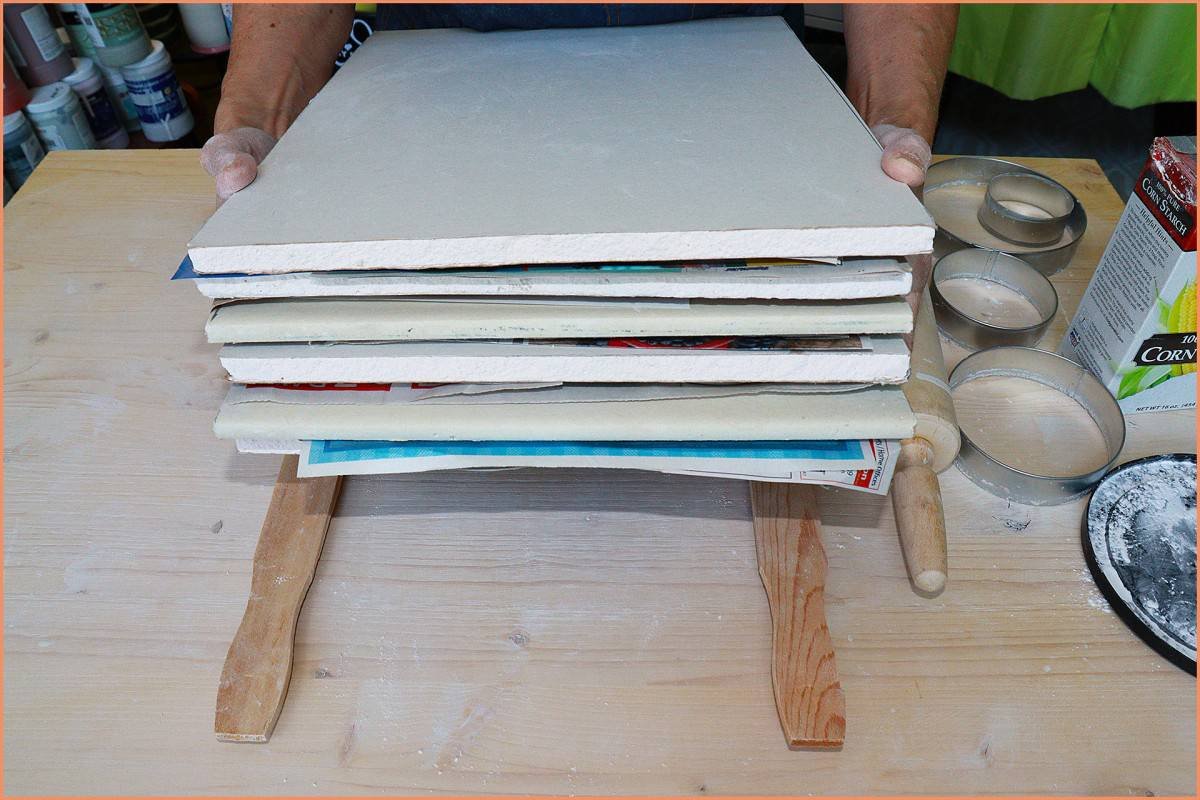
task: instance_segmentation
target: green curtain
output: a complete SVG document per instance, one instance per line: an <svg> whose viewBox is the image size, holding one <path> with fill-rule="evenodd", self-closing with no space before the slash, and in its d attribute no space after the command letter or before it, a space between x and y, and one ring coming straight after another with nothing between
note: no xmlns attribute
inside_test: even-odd
<svg viewBox="0 0 1200 800"><path fill-rule="evenodd" d="M949 70L985 84L1013 98L1031 100L1092 85L1114 104L1130 108L1157 102L1196 100L1196 5L1188 4L1109 4L961 5L958 29Z"/></svg>

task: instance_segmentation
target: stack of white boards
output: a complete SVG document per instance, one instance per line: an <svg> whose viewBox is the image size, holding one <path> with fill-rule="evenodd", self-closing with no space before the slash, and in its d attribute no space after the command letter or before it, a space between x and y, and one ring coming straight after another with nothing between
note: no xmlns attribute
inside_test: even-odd
<svg viewBox="0 0 1200 800"><path fill-rule="evenodd" d="M884 493L901 439L912 434L914 418L899 386L908 375L911 276L903 256L931 251L933 224L911 192L880 171L878 145L853 109L780 18L758 16L654 26L480 33L458 29L375 34L317 95L265 159L254 183L225 202L195 236L176 278L189 278L215 303L205 330L233 384L215 422L216 433L250 452L299 452L301 476L517 466L622 467L762 480L828 483Z"/></svg>

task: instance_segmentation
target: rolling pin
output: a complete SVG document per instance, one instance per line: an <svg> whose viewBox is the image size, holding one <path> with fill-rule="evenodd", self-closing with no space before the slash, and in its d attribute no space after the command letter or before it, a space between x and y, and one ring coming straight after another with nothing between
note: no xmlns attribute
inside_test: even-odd
<svg viewBox="0 0 1200 800"><path fill-rule="evenodd" d="M896 523L909 576L918 590L928 594L938 594L943 590L947 577L947 544L944 511L937 474L954 462L960 446L960 434L947 381L947 373L929 293L926 289L915 317L909 380L903 386L903 391L916 417L914 437L901 441L900 452L891 492Z"/></svg>

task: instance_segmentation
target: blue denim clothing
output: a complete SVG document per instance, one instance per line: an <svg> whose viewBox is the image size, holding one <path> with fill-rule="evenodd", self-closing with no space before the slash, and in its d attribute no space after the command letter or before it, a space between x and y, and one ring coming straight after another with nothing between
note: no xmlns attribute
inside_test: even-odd
<svg viewBox="0 0 1200 800"><path fill-rule="evenodd" d="M463 27L484 31L508 29L526 29L658 24L723 16L783 16L799 37L803 28L803 6L792 4L615 4L379 4L373 29L380 30Z"/></svg>

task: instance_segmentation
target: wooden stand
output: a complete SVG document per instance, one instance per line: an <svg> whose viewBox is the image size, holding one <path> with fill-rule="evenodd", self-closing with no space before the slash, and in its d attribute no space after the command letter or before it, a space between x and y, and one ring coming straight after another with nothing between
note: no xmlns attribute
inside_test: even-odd
<svg viewBox="0 0 1200 800"><path fill-rule="evenodd" d="M294 637L301 608L314 575L341 486L341 478L296 478L297 456L285 456L255 553L251 591L246 610L225 662L216 702L215 733L221 742L267 742L284 705L291 673ZM773 631L772 680L780 722L790 748L839 748L844 741L845 705L824 610L826 559L821 543L817 490L810 485L751 483L751 498L759 571L769 600Z"/></svg>
<svg viewBox="0 0 1200 800"><path fill-rule="evenodd" d="M772 618L772 680L778 714L789 748L840 748L844 741L846 719L845 700L837 673L834 652L824 610L824 590L827 561L820 539L820 522L817 489L809 485L773 483L751 483L751 501L760 576L766 590Z"/></svg>
<svg viewBox="0 0 1200 800"><path fill-rule="evenodd" d="M215 731L218 740L240 742L267 742L285 702L292 666L294 636L303 602L313 578L341 487L341 477L298 479L296 474L299 457L292 455L284 457L255 553L251 591L240 627L232 641L223 669L216 702Z"/></svg>

